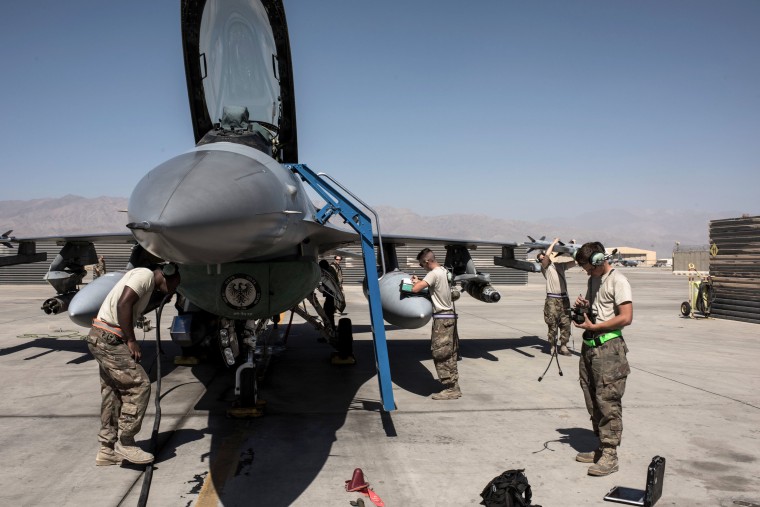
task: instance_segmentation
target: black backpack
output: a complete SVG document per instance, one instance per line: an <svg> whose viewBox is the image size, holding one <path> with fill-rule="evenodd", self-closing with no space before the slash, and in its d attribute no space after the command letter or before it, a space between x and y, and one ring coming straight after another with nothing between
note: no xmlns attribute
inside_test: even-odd
<svg viewBox="0 0 760 507"><path fill-rule="evenodd" d="M524 469L517 469L515 470L509 470L504 472L490 481L481 493L482 500L481 504L487 507L523 507L528 506L541 507L537 505L531 504L532 492L526 476L523 474Z"/></svg>

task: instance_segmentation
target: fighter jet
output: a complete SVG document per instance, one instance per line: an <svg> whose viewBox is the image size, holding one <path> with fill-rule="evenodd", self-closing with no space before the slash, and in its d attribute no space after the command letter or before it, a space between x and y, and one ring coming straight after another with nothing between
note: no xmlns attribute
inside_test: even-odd
<svg viewBox="0 0 760 507"><path fill-rule="evenodd" d="M303 300L315 301L314 292L323 278L318 262L320 256L341 246L362 244L383 409L394 410L382 319L404 328L418 328L428 323L433 309L425 297L404 297L399 290L402 279L410 276L399 270L394 247L416 238L380 235L378 222L369 220L364 203L333 179L299 164L291 52L282 0L182 0L181 19L186 79L196 147L164 162L146 174L132 192L128 206L128 231L109 235L85 235L56 238L64 245L45 276L58 293L42 305L47 314L67 311L74 322L88 328L108 292L123 275L124 271L106 274L81 288L86 265L97 262L94 242L130 242L135 244L127 269L167 261L179 264L182 277L172 338L187 350L203 346L215 347L229 366L236 366L236 392L244 404L256 404L256 349L268 335L272 316L297 307ZM453 281L475 298L492 304L502 297L490 284L489 274L477 272L467 249L483 243L459 239L425 238L428 244L446 246L445 265L452 270ZM518 243L490 243L502 246L502 255L494 264L536 272L535 264L514 258ZM7 232L1 243L20 243L16 262L39 260L34 241L48 238L13 238ZM320 307L318 324L338 349L349 338L350 322L333 330ZM318 208L306 193L308 184L327 202ZM331 225L330 218L339 214L350 227ZM373 244L378 246L380 262L375 262Z"/></svg>

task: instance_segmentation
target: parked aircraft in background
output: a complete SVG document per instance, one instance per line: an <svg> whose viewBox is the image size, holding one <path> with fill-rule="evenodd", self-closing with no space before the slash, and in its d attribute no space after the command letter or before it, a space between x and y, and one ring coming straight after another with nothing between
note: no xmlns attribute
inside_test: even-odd
<svg viewBox="0 0 760 507"><path fill-rule="evenodd" d="M408 329L427 324L433 312L429 301L421 297L402 297L399 290L401 280L410 276L398 270L395 246L416 238L372 234L372 224L359 206L361 202L330 177L315 174L298 162L295 104L290 47L282 0L183 0L181 13L185 69L196 147L161 164L146 174L133 191L128 203L129 231L106 235L82 235L54 238L12 238L9 231L2 238L2 244L19 243L19 255L4 258L5 264L40 261L34 242L56 238L64 246L45 276L58 293L42 305L47 314L67 311L74 322L88 328L103 299L125 272L110 272L81 288L86 266L98 262L94 242L135 243L128 269L168 261L179 264L182 277L178 300L179 315L172 327L172 338L185 348L217 347L228 365L236 367L236 390L243 405L253 406L256 401L256 351L270 336L271 317L298 306L304 299L314 302L314 292L323 277L317 262L320 256L341 246L360 243L371 250L364 255L371 314L373 293L378 292L385 321ZM482 243L458 239L424 238L429 244L446 246L445 264L465 291L483 302L496 302L500 299L487 274L477 272L467 249ZM373 322L375 346L384 409L394 410L383 325ZM350 340L350 321L333 329L320 305L314 307L320 318L312 320L339 350ZM490 243L502 246L502 255L495 264L535 272L535 263L515 259L516 243ZM322 192L327 203L318 209L307 195L305 183ZM330 217L339 213L355 230L329 224ZM372 243L379 245L381 271L378 281ZM573 250L558 244L554 251Z"/></svg>
<svg viewBox="0 0 760 507"><path fill-rule="evenodd" d="M642 261L638 260L628 259L621 258L623 257L619 255L618 258L613 261L613 263L621 265L627 267L637 267Z"/></svg>

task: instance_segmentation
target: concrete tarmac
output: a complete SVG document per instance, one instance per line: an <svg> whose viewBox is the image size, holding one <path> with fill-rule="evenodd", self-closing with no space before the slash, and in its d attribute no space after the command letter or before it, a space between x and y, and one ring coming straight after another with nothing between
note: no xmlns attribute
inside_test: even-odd
<svg viewBox="0 0 760 507"><path fill-rule="evenodd" d="M367 306L359 287L347 287L347 316L353 320L357 366L334 367L329 363L330 347L317 342L317 334L296 316L287 339L287 350L273 359L259 393L268 402L263 418L236 421L225 416L233 396L230 371L206 365L192 367L174 366L171 359L179 350L169 341L168 326L174 310L166 309L162 324L161 419L157 457L147 506L339 506L363 496L343 489L355 468L361 468L367 481L388 506L478 506L482 489L494 477L507 469L524 468L533 490L533 503L546 507L611 505L602 498L615 484L643 490L648 462L657 454L667 459L663 495L657 506L760 506L760 326L724 320L681 318L678 307L688 294L687 280L662 268L619 268L631 281L634 297L634 323L624 331L632 370L623 402L625 423L618 473L599 478L586 475L587 465L573 461L577 451L593 449L595 441L578 382L578 354L558 359L564 375L552 364L542 382L537 381L549 362L543 318L544 278L534 273L525 287L501 287L502 301L485 305L465 295L457 302L462 357L459 365L462 399L436 402L428 397L440 389L429 354L430 325L414 331L387 327L396 412L381 413ZM98 369L80 336L87 333L63 316L45 316L38 308L53 289L43 286L0 286L0 365L3 381L0 390L0 460L0 505L137 505L144 477L142 466L95 467L100 403ZM156 377L154 330L143 334L143 366ZM153 396L138 442L149 450L155 412ZM568 273L571 297L585 291L587 277L577 267ZM580 333L574 329L571 345L580 351Z"/></svg>

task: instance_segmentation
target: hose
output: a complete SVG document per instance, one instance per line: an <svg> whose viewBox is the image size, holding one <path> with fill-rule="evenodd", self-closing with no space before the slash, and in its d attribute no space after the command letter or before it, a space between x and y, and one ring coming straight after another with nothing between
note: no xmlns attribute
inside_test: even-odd
<svg viewBox="0 0 760 507"><path fill-rule="evenodd" d="M164 306L171 298L173 294L167 294L163 299L160 305L156 310L156 368L156 383L155 406L156 411L151 438L151 443L155 461L158 449L158 437L161 415L160 399L161 381L161 365L160 356L162 352L160 344L160 325L162 310ZM138 507L144 507L146 506L152 480L153 468L153 461L146 466L144 478L138 503Z"/></svg>
<svg viewBox="0 0 760 507"><path fill-rule="evenodd" d="M295 311L291 309L291 313L289 321L287 326L285 335L283 339L283 342L286 346L292 323Z"/></svg>

